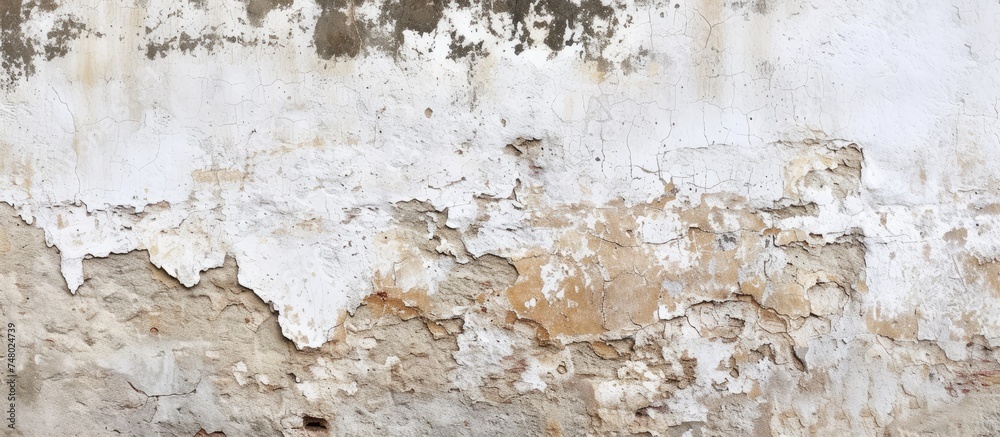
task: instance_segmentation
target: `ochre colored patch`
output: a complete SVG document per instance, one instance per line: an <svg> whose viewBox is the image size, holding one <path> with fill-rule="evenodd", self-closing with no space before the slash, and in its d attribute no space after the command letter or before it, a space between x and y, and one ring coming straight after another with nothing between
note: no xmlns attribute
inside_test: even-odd
<svg viewBox="0 0 1000 437"><path fill-rule="evenodd" d="M868 313L866 317L866 326L870 332L896 340L916 340L919 324L919 318L917 314L900 315L890 318L883 316L880 308L875 308L874 311Z"/></svg>
<svg viewBox="0 0 1000 437"><path fill-rule="evenodd" d="M968 287L973 287L990 291L995 297L1000 297L1000 262L993 259L983 260L971 255L962 255L959 258L963 266L962 273Z"/></svg>

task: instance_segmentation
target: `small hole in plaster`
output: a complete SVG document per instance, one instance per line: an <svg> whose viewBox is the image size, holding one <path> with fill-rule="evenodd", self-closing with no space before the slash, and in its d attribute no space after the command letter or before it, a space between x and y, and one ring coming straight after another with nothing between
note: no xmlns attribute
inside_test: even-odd
<svg viewBox="0 0 1000 437"><path fill-rule="evenodd" d="M303 416L303 428L308 431L320 431L328 429L328 421L324 419L307 416Z"/></svg>
<svg viewBox="0 0 1000 437"><path fill-rule="evenodd" d="M424 113L427 118L431 118L433 114L433 110L430 108L426 108L424 112Z"/></svg>

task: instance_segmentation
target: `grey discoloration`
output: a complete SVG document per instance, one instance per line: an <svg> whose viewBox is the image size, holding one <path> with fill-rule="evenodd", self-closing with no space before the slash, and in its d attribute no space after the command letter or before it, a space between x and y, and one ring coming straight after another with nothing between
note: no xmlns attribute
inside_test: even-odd
<svg viewBox="0 0 1000 437"><path fill-rule="evenodd" d="M59 5L56 1L52 0L42 0L38 2L37 6L40 11L48 12L52 12L56 10ZM30 7L34 3L30 2L26 4Z"/></svg>
<svg viewBox="0 0 1000 437"><path fill-rule="evenodd" d="M152 60L157 58L166 56L167 52L169 52L173 44L177 41L177 36L164 41L158 42L148 42L146 48L146 55L148 59Z"/></svg>
<svg viewBox="0 0 1000 437"><path fill-rule="evenodd" d="M646 66L651 56L651 54L649 50L645 48L641 48L640 50L624 59L620 65L622 71L627 74L642 71Z"/></svg>
<svg viewBox="0 0 1000 437"><path fill-rule="evenodd" d="M251 24L255 26L260 26L268 14L273 10L287 8L293 4L292 0L244 0L246 4L247 17Z"/></svg>
<svg viewBox="0 0 1000 437"><path fill-rule="evenodd" d="M727 4L729 8L735 11L743 11L743 15L745 19L749 19L749 12L759 15L767 15L770 11L770 5L767 0L746 0L744 1L736 1Z"/></svg>
<svg viewBox="0 0 1000 437"><path fill-rule="evenodd" d="M357 26L354 13L355 3L342 0L321 0L320 4L322 11L317 21L313 37L313 41L318 55L324 59L331 59L335 57L357 57L362 47L362 27Z"/></svg>
<svg viewBox="0 0 1000 437"><path fill-rule="evenodd" d="M26 18L30 17L30 12L23 7L21 0L0 0L0 63L6 76L5 85L9 85L19 79L32 75L35 71L33 59L36 53L33 43L24 36L22 26Z"/></svg>
<svg viewBox="0 0 1000 437"><path fill-rule="evenodd" d="M378 17L367 18L359 17L355 12L359 3L342 0L321 0L319 4L322 11L317 21L313 40L318 57L325 59L347 57L354 58L370 47L398 56L401 46L407 43L407 35L423 35L440 33L449 40L448 59L475 59L490 55L489 43L481 38L462 33L450 27L445 17L450 7L462 12L472 11L475 20L500 42L515 42L514 53L519 54L528 49L544 49L555 53L569 47L579 48L585 60L602 62L602 52L612 38L619 23L614 7L599 0L584 0L581 4L568 0L506 0L491 2L428 0L389 0L378 5ZM536 39L532 36L532 29L544 31L545 37Z"/></svg>
<svg viewBox="0 0 1000 437"><path fill-rule="evenodd" d="M101 37L102 33L90 31L87 26L71 15L55 14L60 5L52 0L43 0L39 2L25 2L21 0L0 0L0 86L10 88L18 81L29 77L36 72L36 58L44 56L44 60L48 61L65 56L69 53L71 42L85 35ZM41 39L32 38L25 32L31 20L40 13L52 22L51 26ZM32 23L35 27L41 23Z"/></svg>
<svg viewBox="0 0 1000 437"><path fill-rule="evenodd" d="M438 24L444 15L445 0L401 0L397 2L386 3L382 10L382 22L394 22L394 28L393 34L398 45L403 43L405 31L411 31L421 34L426 34L434 31L438 28Z"/></svg>
<svg viewBox="0 0 1000 437"><path fill-rule="evenodd" d="M751 6L751 10L756 13L763 15L766 15L769 11L769 5L767 0L754 0Z"/></svg>
<svg viewBox="0 0 1000 437"><path fill-rule="evenodd" d="M182 32L178 41L178 48L184 53L190 53L200 47L205 49L210 52L211 52L220 39L216 34L208 34L197 37L192 37L185 32Z"/></svg>
<svg viewBox="0 0 1000 437"><path fill-rule="evenodd" d="M70 18L59 20L47 34L48 42L44 47L46 60L50 61L58 57L63 57L67 55L69 51L69 42L78 38L87 28L84 24L80 23Z"/></svg>
<svg viewBox="0 0 1000 437"><path fill-rule="evenodd" d="M190 35L186 32L181 32L180 35L148 41L145 48L145 54L148 59L153 60L164 57L172 51L177 50L184 54L197 54L201 49L208 53L212 53L224 43L235 44L244 46L271 45L277 44L272 40L263 41L259 39L246 40L241 36L221 36L212 32L195 36ZM151 33L153 29L147 28L147 33Z"/></svg>
<svg viewBox="0 0 1000 437"><path fill-rule="evenodd" d="M632 22L630 16L620 24L616 7L601 0L516 0L482 1L460 0L368 0L376 3L365 5L365 0L316 0L320 10L313 28L304 23L297 28L312 33L312 45L318 57L325 60L348 59L375 53L387 53L398 57L404 45L414 44L413 36L429 35L446 40L447 59L474 61L493 54L510 51L508 44L513 43L513 54L518 55L527 50L544 50L554 53L570 48L580 53L581 60L597 62L603 71L612 67L602 53L614 37L618 27L627 27ZM25 22L32 19L34 13L54 14L60 7L56 0L0 0L0 55L5 83L9 86L35 73L37 57L49 61L68 55L74 39L103 35L72 16L57 16L42 41L35 41L23 31ZM227 43L248 46L286 46L292 33L262 37L243 32L220 34L218 25L194 30L170 25L170 33L154 32L169 22L165 21L145 28L145 40L137 46L149 60L161 59L174 50L189 55L214 52ZM239 18L244 26L261 27L270 12L294 7L293 0L245 0L246 20ZM450 10L462 14L472 14L473 26L481 26L482 32L466 32L456 28L448 17ZM626 73L638 71L649 52L636 54L612 64ZM204 0L189 0L165 16L169 20L180 20L185 10L205 9ZM430 54L433 46L413 46L418 54ZM293 13L293 20L303 20L302 10ZM763 0L757 0L761 8L767 8Z"/></svg>
<svg viewBox="0 0 1000 437"><path fill-rule="evenodd" d="M451 34L451 41L449 45L449 53L448 58L454 60L465 58L469 58L474 59L478 56L485 56L489 54L483 48L483 42L481 41L475 44L467 42L467 40L464 36L460 35L453 31Z"/></svg>
<svg viewBox="0 0 1000 437"><path fill-rule="evenodd" d="M613 35L616 22L613 7L606 5L601 0L583 0L578 4L569 0L538 0L534 1L514 0L507 0L493 3L494 12L509 14L514 24L510 37L520 40L519 51L539 44L530 37L528 26L548 29L547 35L542 42L552 51L561 51L564 47L582 43L593 43ZM552 17L538 21L526 22L530 11L542 17ZM611 25L602 31L597 26L597 20L609 21ZM580 33L575 32L579 25Z"/></svg>

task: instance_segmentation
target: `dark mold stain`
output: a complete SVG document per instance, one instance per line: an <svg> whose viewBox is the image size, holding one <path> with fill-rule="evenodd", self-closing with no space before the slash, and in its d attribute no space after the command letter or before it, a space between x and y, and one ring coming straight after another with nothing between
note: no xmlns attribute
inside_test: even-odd
<svg viewBox="0 0 1000 437"><path fill-rule="evenodd" d="M22 29L23 22L30 17L30 10L22 10L22 0L0 0L0 64L7 76L5 82L8 86L19 79L32 75L35 71L33 61L36 51L31 41L25 38Z"/></svg>
<svg viewBox="0 0 1000 437"><path fill-rule="evenodd" d="M157 58L166 56L166 53L171 50L173 44L177 41L178 37L173 37L167 40L159 42L151 42L147 43L146 51L146 55L148 59L152 60Z"/></svg>
<svg viewBox="0 0 1000 437"><path fill-rule="evenodd" d="M186 32L182 32L178 41L178 48L184 53L190 53L200 47L205 49L210 52L212 51L216 44L220 39L218 35L212 33L199 36L200 37L191 37Z"/></svg>
<svg viewBox="0 0 1000 437"><path fill-rule="evenodd" d="M178 50L185 54L193 54L200 48L210 53L223 43L238 44L244 46L272 46L277 45L275 36L271 36L268 40L264 41L257 38L248 41L242 37L228 36L221 36L212 32L194 36L182 31L179 35L146 42L146 57L151 60L165 57L169 51ZM146 28L147 35L156 29Z"/></svg>
<svg viewBox="0 0 1000 437"><path fill-rule="evenodd" d="M262 22L266 18L267 14L276 9L285 9L292 5L293 1L291 0L243 0L246 4L247 18L252 25L257 27L261 26Z"/></svg>
<svg viewBox="0 0 1000 437"><path fill-rule="evenodd" d="M446 55L449 60L474 62L483 57L513 48L514 56L529 50L542 50L554 54L570 47L584 61L595 62L602 71L612 69L611 63L604 58L604 51L616 38L616 30L631 26L632 17L619 18L615 8L625 4L618 0L368 0L375 7L360 9L365 0L316 0L320 11L311 38L317 57L326 60L347 59L378 52L398 57L409 36L442 33L447 42ZM49 60L68 55L72 40L91 35L101 36L70 16L56 17L44 41L31 41L22 30L23 23L31 18L32 11L44 11L47 15L59 9L58 0L0 0L0 50L4 79L9 83L34 74L36 56ZM165 32L160 27L181 19L188 8L205 8L204 0L184 0L168 17L169 21L145 28L145 40L138 48L151 60L159 59L176 50L185 54L210 53L227 44L250 46L287 44L284 34L259 37L224 36L217 33L217 26L199 30L174 30ZM259 28L271 11L293 7L293 0L242 0L246 7L246 22ZM488 38L456 28L447 17L449 9L472 15L472 26L493 36ZM612 66L628 74L643 67L649 51L641 51ZM745 0L757 10L767 11L767 0ZM301 12L291 19L300 23L299 29L309 32ZM415 47L418 56L431 51L433 47Z"/></svg>
<svg viewBox="0 0 1000 437"><path fill-rule="evenodd" d="M357 26L354 14L355 3L344 0L320 0L321 13L317 21L313 37L313 42L319 57L329 60L335 57L347 57L354 58L360 53L362 45L362 28Z"/></svg>
<svg viewBox="0 0 1000 437"><path fill-rule="evenodd" d="M517 55L530 48L544 47L553 52L557 52L569 46L580 46L586 60L601 60L601 53L611 39L618 24L614 7L599 0L582 0L579 4L573 0L488 0L389 0L379 5L379 16L370 22L354 15L355 3L347 0L318 0L321 11L315 30L313 41L318 55L325 60L340 57L356 57L366 47L378 49L396 56L405 42L407 33L428 34L439 30L447 8L483 11L472 19L478 23L484 23L488 31L501 40L517 42L514 51ZM488 54L485 42L452 29L446 34L450 37L448 59L475 59ZM546 30L546 36L538 42L532 38L529 27ZM608 23L606 29L600 26L601 19ZM532 16L541 17L537 19L528 19Z"/></svg>
<svg viewBox="0 0 1000 437"><path fill-rule="evenodd" d="M47 34L48 41L44 48L46 60L50 61L58 57L63 57L67 55L69 50L68 43L80 37L81 33L87 30L87 27L83 24L70 18L58 20L53 27ZM96 36L102 36L100 33Z"/></svg>
<svg viewBox="0 0 1000 437"><path fill-rule="evenodd" d="M381 21L385 23L390 21L395 23L393 36L397 46L404 42L404 31L409 30L422 34L426 34L436 30L439 22L443 18L445 4L445 0L401 0L385 4L382 9Z"/></svg>
<svg viewBox="0 0 1000 437"><path fill-rule="evenodd" d="M38 9L45 12L52 12L56 10L59 6L57 2L53 0L41 0L37 5ZM29 2L28 4L30 9L31 2Z"/></svg>
<svg viewBox="0 0 1000 437"><path fill-rule="evenodd" d="M630 74L642 71L642 69L646 68L652 54L649 50L643 47L636 52L625 58L620 65L621 70L626 74Z"/></svg>
<svg viewBox="0 0 1000 437"><path fill-rule="evenodd" d="M752 11L761 15L766 15L769 11L769 6L766 0L754 0L751 6Z"/></svg>
<svg viewBox="0 0 1000 437"><path fill-rule="evenodd" d="M165 57L169 52L177 50L186 55L196 54L201 49L210 54L225 44L237 44L245 47L256 46L281 46L279 37L273 34L262 37L245 38L243 33L236 35L221 35L217 33L219 26L210 26L201 33L183 31L179 33L169 33L164 35L159 31L165 23L161 22L149 27L145 26L145 54L148 59L153 60ZM168 17L180 17L184 14L181 9L170 13ZM164 28L173 30L177 27L168 25Z"/></svg>
<svg viewBox="0 0 1000 437"><path fill-rule="evenodd" d="M537 21L531 24L537 28L547 28L547 34L542 42L553 52L557 52L568 46L585 42L585 51L590 46L613 36L616 20L613 7L598 0L582 0L579 5L570 0L504 0L491 3L493 13L505 13L510 15L514 26L509 37L520 41L514 53L518 54L525 49L536 45L538 41L533 41L530 35L526 18L532 10L538 16L551 17L544 21ZM600 32L596 25L597 19L604 19L610 22L607 30ZM582 28L580 35L574 34L578 25ZM595 59L594 53L587 53L588 58Z"/></svg>
<svg viewBox="0 0 1000 437"><path fill-rule="evenodd" d="M43 55L45 60L49 61L68 54L71 41L80 38L83 33L99 37L104 36L97 32L90 32L87 27L69 15L55 15L52 26L41 41L25 36L23 29L25 23L33 18L36 13L41 12L51 15L58 9L59 4L53 0L43 0L39 2L18 0L0 0L0 87L10 89L18 81L29 77L36 72L35 57Z"/></svg>
<svg viewBox="0 0 1000 437"><path fill-rule="evenodd" d="M739 1L735 1L728 4L729 8L735 11L744 10L744 18L749 20L749 12L745 12L745 8L749 8L749 11L761 15L767 15L770 11L770 6L767 0L743 0Z"/></svg>
<svg viewBox="0 0 1000 437"><path fill-rule="evenodd" d="M483 50L483 40L475 44L465 42L466 38L462 35L458 35L456 31L452 31L450 34L451 39L449 47L449 52L448 59L457 60L463 58L470 58L474 59L478 56L484 56L488 54L487 52Z"/></svg>

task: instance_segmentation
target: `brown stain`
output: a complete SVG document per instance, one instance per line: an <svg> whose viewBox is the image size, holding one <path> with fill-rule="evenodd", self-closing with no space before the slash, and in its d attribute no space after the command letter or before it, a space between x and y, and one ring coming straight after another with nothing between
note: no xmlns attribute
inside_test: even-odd
<svg viewBox="0 0 1000 437"><path fill-rule="evenodd" d="M203 50L208 53L212 53L217 46L221 46L223 42L236 43L243 45L249 45L256 44L265 45L269 44L257 40L247 41L239 37L223 37L211 32L198 35L192 35L183 31L178 34L173 36L156 39L147 40L145 54L147 59L151 60L166 57L168 53L175 50L185 54L196 54L199 49ZM152 30L147 28L147 34Z"/></svg>
<svg viewBox="0 0 1000 437"><path fill-rule="evenodd" d="M22 28L26 19L30 18L30 10L23 10L23 0L0 0L0 66L5 74L4 87L10 87L15 82L20 79L29 77L35 73L35 67L33 59L37 52L33 43L23 32Z"/></svg>
<svg viewBox="0 0 1000 437"><path fill-rule="evenodd" d="M797 318L823 314L834 309L828 305L839 305L856 293L866 293L864 247L858 236L846 236L832 242L827 242L823 239L797 230L784 231L775 239L776 247L783 251L786 263L782 265L771 265L768 269L768 276L764 288L763 299L759 301L763 307L772 309L781 315ZM748 292L756 298L759 288L749 287Z"/></svg>
<svg viewBox="0 0 1000 437"><path fill-rule="evenodd" d="M396 299L410 307L417 308L427 311L431 310L430 300L427 289L422 287L412 287L404 288L399 282L406 283L408 278L420 278L425 273L425 253L419 245L411 244L411 239L418 241L419 236L407 229L392 229L376 236L375 240L379 245L383 245L385 251L391 250L396 259L392 264L390 271L376 270L373 281L375 292L388 298Z"/></svg>
<svg viewBox="0 0 1000 437"><path fill-rule="evenodd" d="M606 342L600 341L593 341L588 344L596 355L603 359L617 359L621 358L621 355L615 347L610 344Z"/></svg>
<svg viewBox="0 0 1000 437"><path fill-rule="evenodd" d="M382 6L382 21L394 21L394 34L396 44L403 45L406 30L421 34L427 34L436 30L443 16L447 0L402 0Z"/></svg>
<svg viewBox="0 0 1000 437"><path fill-rule="evenodd" d="M603 57L603 51L614 37L619 24L614 7L599 0L584 0L577 2L569 0L505 0L492 3L492 13L508 15L513 25L507 34L501 36L518 43L514 48L514 54L519 54L526 49L543 45L552 52L558 52L569 46L582 46L583 59L597 65L601 71L606 71L611 66ZM545 37L540 42L532 39L529 27L545 30ZM609 22L608 28L601 30L598 25L599 20ZM531 15L539 17L528 22Z"/></svg>
<svg viewBox="0 0 1000 437"><path fill-rule="evenodd" d="M915 340L917 336L919 324L919 316L915 314L898 315L891 318L884 317L880 308L877 307L866 315L866 326L869 332L896 340Z"/></svg>
<svg viewBox="0 0 1000 437"><path fill-rule="evenodd" d="M506 293L507 299L519 318L534 320L554 335L576 336L633 331L655 321L660 306L672 312L680 308L707 301L728 301L745 294L776 320L769 323L774 331L785 331L788 325L781 319L808 317L815 311L829 311L838 299L849 299L850 293L867 291L864 281L864 246L850 234L830 244L821 236L793 229L783 230L767 227L760 211L739 207L746 200L738 196L720 194L707 196L712 201L693 206L678 203L669 195L646 204L629 207L618 200L603 206L572 205L552 210L538 211L528 220L533 228L556 230L558 236L552 248L535 248L522 258L513 260L518 272L518 281ZM675 246L693 260L684 266L661 258L640 237L639 217L651 218L663 214L676 216L687 229ZM785 251L786 265L771 265L763 276L758 267L769 251ZM545 271L561 270L556 288L563 296L544 293ZM810 300L811 295L823 299L824 306L816 307ZM531 149L513 148L520 158ZM591 225L581 224L589 216L596 216ZM664 284L674 284L675 290L669 292ZM730 207L715 207L708 204L735 205ZM796 216L798 210L788 210L789 216Z"/></svg>
<svg viewBox="0 0 1000 437"><path fill-rule="evenodd" d="M219 185L238 182L242 183L246 179L247 175L245 172L231 169L209 169L205 170L196 170L192 172L192 177L195 182L202 183L219 184Z"/></svg>
<svg viewBox="0 0 1000 437"><path fill-rule="evenodd" d="M978 214L989 215L1000 215L1000 203L991 203L983 205L970 205L970 209L975 210Z"/></svg>
<svg viewBox="0 0 1000 437"><path fill-rule="evenodd" d="M599 209L599 218L592 230L581 228L568 234L556 244L556 248L567 254L552 260L567 268L575 264L586 267L588 271L579 282L571 275L562 281L561 287L580 282L573 290L585 289L590 295L581 302L600 302L599 306L588 312L600 314L600 319L590 319L596 324L599 320L603 331L633 330L654 322L661 297L661 284L670 276L646 247L642 245L638 235L639 227L635 213L617 202L612 202L609 207ZM583 248L594 254L577 261L571 254ZM646 209L646 204L637 208Z"/></svg>
<svg viewBox="0 0 1000 437"><path fill-rule="evenodd" d="M618 66L605 58L604 52L614 42L621 27L621 5L598 0L504 0L475 5L466 1L434 0L384 0L375 4L378 17L360 17L354 12L365 0L317 0L320 10L312 35L312 43L318 57L325 60L358 57L371 49L398 56L409 34L427 35L439 32L447 41L448 58L456 61L466 59L475 62L489 57L491 48L482 34L487 33L500 40L516 42L515 56L528 49L539 49L554 53L570 48L580 52L582 63L594 67L592 73L598 82L614 67L626 74L643 73L635 65L644 65L651 52L644 47ZM105 36L69 14L58 15L42 41L36 41L26 35L22 28L35 11L56 12L59 4L51 0L25 3L21 0L3 0L0 4L0 58L7 87L35 73L36 57L49 61L68 55L75 39ZM225 44L248 46L285 46L292 35L271 35L263 37L223 36L210 30L198 32L172 30L168 35L152 36L162 23L145 26L145 35L136 37L148 60L162 59L175 50L193 56L203 51L209 53ZM272 12L294 7L293 0L244 0L247 24L260 28ZM445 20L449 8L461 13L473 13L480 32L463 33ZM202 0L191 0L192 7L205 8ZM140 23L133 24L141 33L144 26ZM132 32L126 32L124 39L133 39ZM431 50L421 47L418 51Z"/></svg>
<svg viewBox="0 0 1000 437"><path fill-rule="evenodd" d="M93 91L98 78L98 73L97 69L100 61L95 60L95 56L85 56L72 63L76 68L76 75L85 88L86 96L89 102L92 98ZM98 51L96 45L89 42L84 42L85 50L92 50L95 55Z"/></svg>
<svg viewBox="0 0 1000 437"><path fill-rule="evenodd" d="M430 298L426 289L422 288L403 288L398 285L395 278L397 276L412 276L423 269L423 265L418 258L412 257L398 270L394 271L392 276L387 276L380 272L376 273L373 281L376 294L383 296L387 299L391 299L417 311L421 310L428 311L431 309Z"/></svg>
<svg viewBox="0 0 1000 437"><path fill-rule="evenodd" d="M562 437L565 435L557 419L550 419L546 421L544 431L544 437Z"/></svg>
<svg viewBox="0 0 1000 437"><path fill-rule="evenodd" d="M751 296L755 301L759 303L763 301L763 296L766 289L766 279L760 275L754 275L743 281L741 281L739 285L741 294Z"/></svg>
<svg viewBox="0 0 1000 437"><path fill-rule="evenodd" d="M86 25L75 20L71 17L58 19L46 36L48 40L44 46L45 58L48 62L59 57L65 57L69 51L69 43L74 40L80 37L82 33L88 30Z"/></svg>
<svg viewBox="0 0 1000 437"><path fill-rule="evenodd" d="M977 289L991 292L996 297L1000 298L1000 262L995 259L982 259L972 255L966 254L957 256L957 261L961 264L962 268L960 272L962 275L967 287L973 287Z"/></svg>
<svg viewBox="0 0 1000 437"><path fill-rule="evenodd" d="M374 318L379 318L390 314L404 320L408 320L422 315L420 309L408 304L402 299L393 296L397 296L401 294L399 288L389 287L380 287L377 282L376 292L366 297L363 302L367 305Z"/></svg>
<svg viewBox="0 0 1000 437"><path fill-rule="evenodd" d="M964 246L966 242L968 235L968 230L964 228L960 228L956 229L953 229L947 232L943 235L943 239L947 242L957 246Z"/></svg>
<svg viewBox="0 0 1000 437"><path fill-rule="evenodd" d="M457 31L452 31L450 34L449 53L447 58L453 60L458 60L468 58L474 60L481 56L486 56L490 53L483 48L484 41L480 41L476 43L470 42L464 35L460 35Z"/></svg>
<svg viewBox="0 0 1000 437"><path fill-rule="evenodd" d="M362 33L365 28L358 26L355 14L355 2L344 0L325 0L319 2L321 9L313 35L313 42L318 56L323 59L329 60L333 58L347 57L352 58L358 56L362 48Z"/></svg>
<svg viewBox="0 0 1000 437"><path fill-rule="evenodd" d="M984 319L977 309L972 311L967 311L963 312L960 318L954 322L955 326L960 327L964 332L969 334L963 337L963 340L969 341L975 338L976 334L984 332L984 327L980 320Z"/></svg>
<svg viewBox="0 0 1000 437"><path fill-rule="evenodd" d="M631 332L655 321L660 305L674 311L679 305L707 300L726 300L742 292L750 292L761 298L763 293L750 291L754 283L740 284L740 273L747 260L760 255L764 238L755 232L764 230L763 221L751 212L702 206L687 208L677 205L666 206L673 198L668 196L629 208L617 200L599 208L582 204L537 214L529 220L534 227L559 229L560 236L550 250L535 250L534 254L513 261L518 271L518 281L505 294L519 317L537 321L554 335L580 336L614 332ZM639 216L649 217L657 214L674 214L690 227L677 247L696 258L694 265L684 268L674 267L659 258L639 237ZM544 270L546 266L563 272L554 292L547 298L543 290L545 285ZM662 287L668 281L680 285L681 296L673 296ZM591 229L581 223L589 213L598 217ZM590 253L580 259L575 253Z"/></svg>
<svg viewBox="0 0 1000 437"><path fill-rule="evenodd" d="M738 207L724 208L709 206L704 203L692 208L677 208L676 213L683 223L692 228L697 228L707 232L730 232L738 230L750 232L761 232L765 230L766 226L762 218L754 211ZM746 199L740 196L724 194L705 195L706 200L711 199L730 205L740 205L746 203ZM731 228L728 223L734 221L739 225L736 229Z"/></svg>
<svg viewBox="0 0 1000 437"><path fill-rule="evenodd" d="M293 4L293 0L244 0L246 7L247 18L253 26L260 27L269 13L277 9L285 9L289 7Z"/></svg>
<svg viewBox="0 0 1000 437"><path fill-rule="evenodd" d="M442 226L447 220L447 214L434 210L433 206L422 202L402 202L397 205L397 218L399 225L375 236L375 251L384 262L375 267L373 286L377 293L387 298L396 299L428 318L451 318L457 308L480 307L516 283L516 268L504 258L492 255L473 257L466 252L460 236L456 230ZM427 266L441 263L446 260L449 267L438 276L428 274ZM428 236L428 223L436 229Z"/></svg>
<svg viewBox="0 0 1000 437"><path fill-rule="evenodd" d="M16 186L20 186L30 198L32 195L31 190L35 174L34 165L27 158L18 154L12 144L0 141L0 156L4 156L6 159L0 159L0 176Z"/></svg>
<svg viewBox="0 0 1000 437"><path fill-rule="evenodd" d="M604 326L606 330L614 331L639 329L655 321L660 299L660 295L663 273L659 272L652 274L650 279L646 275L630 273L624 273L617 276L606 286L601 310L605 318Z"/></svg>
<svg viewBox="0 0 1000 437"><path fill-rule="evenodd" d="M512 311L507 311L503 323L504 327L516 332L523 332L527 333L541 345L548 345L551 341L551 333L539 323L532 320L518 317L516 312Z"/></svg>
<svg viewBox="0 0 1000 437"><path fill-rule="evenodd" d="M517 282L504 293L518 316L538 322L553 336L566 335L572 336L600 334L604 332L601 296L599 292L594 292L597 286L589 288L585 285L585 281L580 273L565 279L558 285L564 296L551 302L545 296L543 292L542 266L551 260L547 257L535 257L513 261L518 274ZM592 267L591 273L599 277L599 272L594 272ZM528 305L534 299L533 306Z"/></svg>
<svg viewBox="0 0 1000 437"><path fill-rule="evenodd" d="M779 314L795 318L806 317L810 315L811 309L804 287L794 282L788 282L775 284L770 294L763 300L762 305L775 310Z"/></svg>
<svg viewBox="0 0 1000 437"><path fill-rule="evenodd" d="M723 64L723 54L725 50L726 25L724 24L723 15L725 2L721 0L699 0L695 8L698 13L693 19L698 21L691 24L698 26L696 36L691 39L691 57L694 61L694 74L699 97L706 101L718 104L722 103L724 85L727 73Z"/></svg>
<svg viewBox="0 0 1000 437"><path fill-rule="evenodd" d="M16 83L33 75L36 71L35 58L41 56L47 61L66 56L69 52L72 40L80 39L83 35L101 37L102 33L90 31L87 26L69 14L55 14L51 26L41 39L32 38L25 34L26 23L34 18L36 12L52 14L57 11L59 4L52 0L43 0L39 2L18 0L0 0L0 87L10 89Z"/></svg>
<svg viewBox="0 0 1000 437"><path fill-rule="evenodd" d="M768 16L771 6L767 0L755 0L750 6L751 11L755 14L744 14L745 19L750 22L751 31L743 41L745 49L743 58L746 65L754 65L756 76L761 79L770 80L774 75L776 68L772 61L777 62L780 57L773 55L775 45L773 31L778 23L776 19Z"/></svg>
<svg viewBox="0 0 1000 437"><path fill-rule="evenodd" d="M321 13L317 20L313 40L317 55L322 59L354 58L367 49L378 50L396 56L407 42L407 34L425 35L440 32L448 41L448 59L456 60L467 59L474 61L489 57L489 49L485 46L486 40L473 33L464 33L457 29L448 30L445 21L446 9L451 8L461 13L471 12L475 23L483 25L482 30L503 41L516 42L513 55L518 55L530 48L544 49L554 53L573 47L581 52L584 63L597 66L601 79L612 65L603 56L604 49L614 41L619 22L616 6L600 0L503 0L474 5L467 1L429 0L391 0L378 3L379 16L373 19L357 17L354 10L363 2L346 0L320 0ZM545 36L539 40L532 38L532 30L544 30ZM636 57L635 62L642 62L650 53L645 50Z"/></svg>
<svg viewBox="0 0 1000 437"><path fill-rule="evenodd" d="M684 286L685 291L706 300L724 300L729 298L740 291L739 276L740 268L744 261L737 255L741 248L746 249L755 244L753 240L744 239L740 234L725 234L719 235L704 231L699 228L690 228L687 234L687 250L698 258L694 267L681 273L678 279Z"/></svg>

